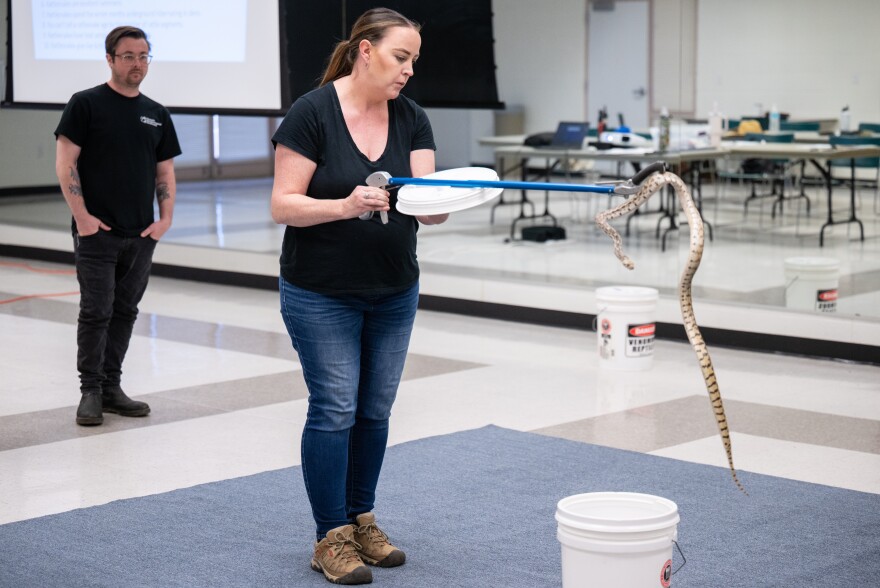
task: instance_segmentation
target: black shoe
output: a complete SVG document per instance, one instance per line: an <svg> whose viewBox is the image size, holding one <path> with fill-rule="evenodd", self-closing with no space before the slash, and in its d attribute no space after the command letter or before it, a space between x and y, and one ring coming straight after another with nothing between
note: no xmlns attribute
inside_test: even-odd
<svg viewBox="0 0 880 588"><path fill-rule="evenodd" d="M102 396L100 392L96 391L92 392L83 392L76 414L76 424L84 426L94 426L103 424L102 405Z"/></svg>
<svg viewBox="0 0 880 588"><path fill-rule="evenodd" d="M121 388L117 386L111 386L104 389L102 394L103 404L103 412L114 413L122 416L135 417L141 417L150 414L150 408L148 404L144 402L133 400L127 396Z"/></svg>

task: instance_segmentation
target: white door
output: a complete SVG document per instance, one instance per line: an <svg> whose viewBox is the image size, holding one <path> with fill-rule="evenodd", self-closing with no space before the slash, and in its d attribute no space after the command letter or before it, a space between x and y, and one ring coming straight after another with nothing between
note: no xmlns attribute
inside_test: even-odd
<svg viewBox="0 0 880 588"><path fill-rule="evenodd" d="M595 128L599 110L604 107L608 114L608 127L618 127L618 113L622 114L626 125L634 131L649 128L648 111L648 43L649 9L647 0L605 1L591 1L588 16L587 105L588 119Z"/></svg>

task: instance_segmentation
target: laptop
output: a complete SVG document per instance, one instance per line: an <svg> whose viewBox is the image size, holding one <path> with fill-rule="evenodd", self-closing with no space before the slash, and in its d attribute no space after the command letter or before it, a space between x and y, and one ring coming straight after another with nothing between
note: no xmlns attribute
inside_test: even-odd
<svg viewBox="0 0 880 588"><path fill-rule="evenodd" d="M582 149L584 141L588 134L589 126L589 122L574 122L564 121L559 123L553 138L550 144L542 147L550 149L565 149L578 150Z"/></svg>

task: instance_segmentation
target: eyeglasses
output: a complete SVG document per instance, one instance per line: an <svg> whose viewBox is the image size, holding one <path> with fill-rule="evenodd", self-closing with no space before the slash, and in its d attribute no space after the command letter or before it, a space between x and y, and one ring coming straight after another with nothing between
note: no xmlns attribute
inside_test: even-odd
<svg viewBox="0 0 880 588"><path fill-rule="evenodd" d="M129 65L134 64L136 60L142 64L148 64L152 61L152 56L147 54L137 55L127 53L122 55L114 54L114 57L118 57L122 60L124 64Z"/></svg>

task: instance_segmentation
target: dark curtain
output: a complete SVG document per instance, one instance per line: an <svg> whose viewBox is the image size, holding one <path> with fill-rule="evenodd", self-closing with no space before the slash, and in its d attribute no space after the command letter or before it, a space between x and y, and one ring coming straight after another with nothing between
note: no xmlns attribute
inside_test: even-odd
<svg viewBox="0 0 880 588"><path fill-rule="evenodd" d="M317 86L331 52L337 42L348 37L351 25L366 10L379 6L390 8L421 24L422 46L414 74L403 93L424 107L465 108L501 108L496 87L491 0L388 0L384 2L373 2L366 0L283 0L287 63L289 68L290 99L293 100Z"/></svg>

